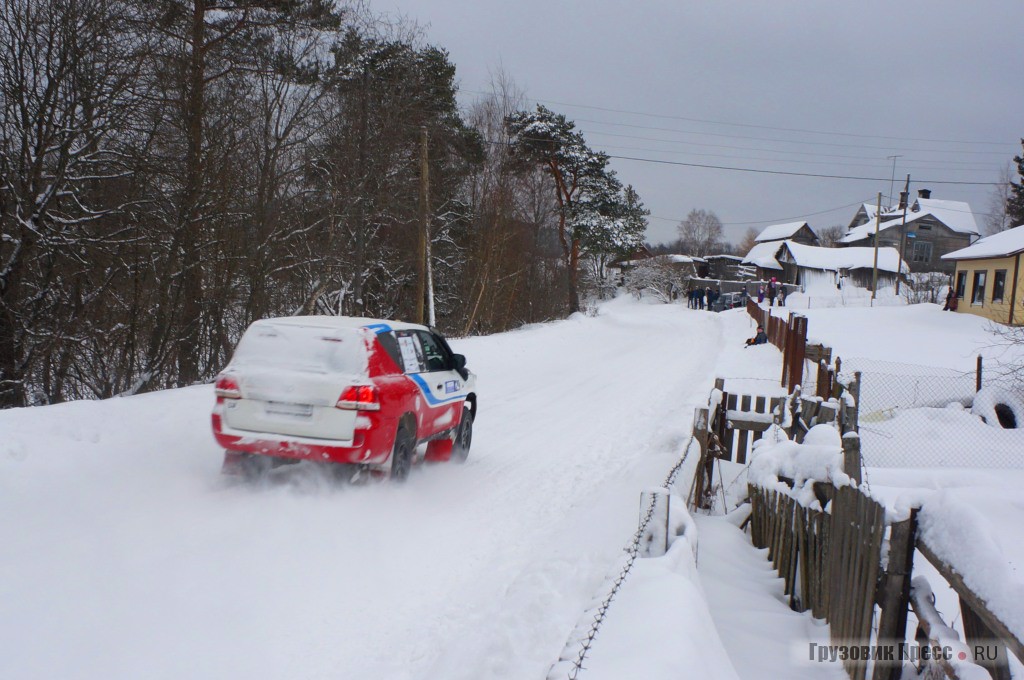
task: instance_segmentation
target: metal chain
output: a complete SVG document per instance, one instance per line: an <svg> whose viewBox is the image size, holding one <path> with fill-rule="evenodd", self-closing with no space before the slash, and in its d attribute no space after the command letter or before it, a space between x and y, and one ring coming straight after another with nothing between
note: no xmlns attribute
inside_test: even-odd
<svg viewBox="0 0 1024 680"><path fill-rule="evenodd" d="M593 621L587 634L580 642L581 647L568 674L569 680L577 680L579 673L583 668L583 663L604 620L611 604L631 570L639 554L641 541L655 511L655 500L652 496L650 504L635 533L631 542L623 549L627 554L626 562L613 583L608 595L597 608ZM682 456L669 471L663 484L664 488L669 488L673 485L678 474L686 460L694 441L692 434Z"/></svg>

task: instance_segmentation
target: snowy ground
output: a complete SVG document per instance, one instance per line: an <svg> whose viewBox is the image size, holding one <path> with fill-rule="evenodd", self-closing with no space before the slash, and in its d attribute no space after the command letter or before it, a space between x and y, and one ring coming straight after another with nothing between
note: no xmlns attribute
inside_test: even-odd
<svg viewBox="0 0 1024 680"><path fill-rule="evenodd" d="M558 655L567 636L635 528L639 490L664 476L688 435L693 408L705 402L723 344L722 323L717 315L623 300L602 307L601 314L453 344L479 375L480 411L473 451L466 466L442 465L416 471L407 486L339 487L300 465L263 487L231 486L219 477L220 453L208 432L213 390L206 386L101 402L84 402L0 413L0 533L0 636L0 678L540 678Z"/></svg>
<svg viewBox="0 0 1024 680"><path fill-rule="evenodd" d="M330 481L309 465L285 468L262 486L230 484L219 476L220 454L207 428L213 390L206 386L130 398L0 412L0 515L10 520L0 525L0 678L542 678L621 560L623 548L636 527L640 489L659 484L690 436L692 409L705 405L714 376L725 376L733 385L777 391L780 356L773 346L742 348L754 325L741 309L715 315L674 305L651 305L620 299L600 307L601 314L453 343L479 375L480 413L469 463L419 468L404 487L381 484L352 487ZM783 654L822 634L808 616L789 613L767 564L727 519L703 517L698 524L705 540L696 572L681 562L668 571L654 562L632 588L650 591L659 570L675 580L673 596L695 604L668 617L693 634L691 647L718 651L700 658L709 677L761 680L769 667L773 677L837 678L828 665L787 669ZM610 610L608 628L596 642L593 662L608 660L617 629L629 635L637 618L626 603ZM872 483L903 494L906 480L870 471Z"/></svg>

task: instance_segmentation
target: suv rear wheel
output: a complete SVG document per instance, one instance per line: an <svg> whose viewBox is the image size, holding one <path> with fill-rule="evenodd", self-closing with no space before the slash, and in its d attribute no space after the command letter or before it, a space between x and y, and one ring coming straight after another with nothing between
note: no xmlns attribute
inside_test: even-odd
<svg viewBox="0 0 1024 680"><path fill-rule="evenodd" d="M466 461L468 456L472 441L473 419L473 411L464 406L461 419L456 434L452 452L452 460L461 463Z"/></svg>
<svg viewBox="0 0 1024 680"><path fill-rule="evenodd" d="M407 479L410 472L415 451L415 436L409 432L406 425L400 425L396 433L391 462L390 479L403 483Z"/></svg>

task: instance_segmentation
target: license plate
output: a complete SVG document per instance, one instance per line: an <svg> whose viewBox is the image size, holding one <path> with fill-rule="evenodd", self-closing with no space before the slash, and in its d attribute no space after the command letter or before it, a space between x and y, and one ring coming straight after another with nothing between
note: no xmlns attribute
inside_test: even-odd
<svg viewBox="0 0 1024 680"><path fill-rule="evenodd" d="M266 413L269 415L282 415L296 417L311 417L314 406L307 404L296 404L277 402L268 402L266 406Z"/></svg>

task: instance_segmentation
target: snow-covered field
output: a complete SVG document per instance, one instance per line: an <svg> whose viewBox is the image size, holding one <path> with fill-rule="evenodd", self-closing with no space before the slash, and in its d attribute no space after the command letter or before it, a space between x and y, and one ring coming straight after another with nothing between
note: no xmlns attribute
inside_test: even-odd
<svg viewBox="0 0 1024 680"><path fill-rule="evenodd" d="M208 430L213 389L203 386L122 399L0 412L0 609L0 678L543 678L622 564L623 549L636 527L640 490L660 484L689 438L693 408L705 405L714 376L724 376L731 385L777 391L781 355L772 346L742 348L754 325L742 309L716 314L619 299L601 306L599 313L489 337L453 341L479 377L480 413L469 463L419 466L407 485L343 485L305 464L281 469L260 485L233 484L219 475L221 455ZM696 565L682 552L643 564L612 609L587 663L598 678L641 668L628 654L655 648L643 668L702 669L710 677L760 680L762 672L809 679L843 677L835 666L789 668L793 648L825 634L808 616L789 612L767 564L727 519L698 518ZM819 309L810 324L823 340L876 350L880 337L913 337L937 323L965 323L933 309ZM869 482L893 503L963 485L963 476L872 469ZM898 312L907 316L856 321L876 328L846 332L849 315ZM685 495L693 467L683 470L676 492ZM993 481L979 472L978 493ZM1020 476L1003 476L1007 493ZM671 642L687 630L687 645ZM686 661L700 651L700 666ZM965 490L947 503L963 502Z"/></svg>
<svg viewBox="0 0 1024 680"><path fill-rule="evenodd" d="M485 338L454 341L479 377L480 411L471 458L465 466L439 465L415 471L408 485L339 486L300 464L263 486L229 485L218 475L221 455L208 430L213 389L205 386L100 402L83 402L0 413L0 625L0 678L542 678L635 527L640 488L660 480L675 460L689 431L692 408L705 401L725 339L719 317L672 306L637 304L626 299L602 306L601 313Z"/></svg>

